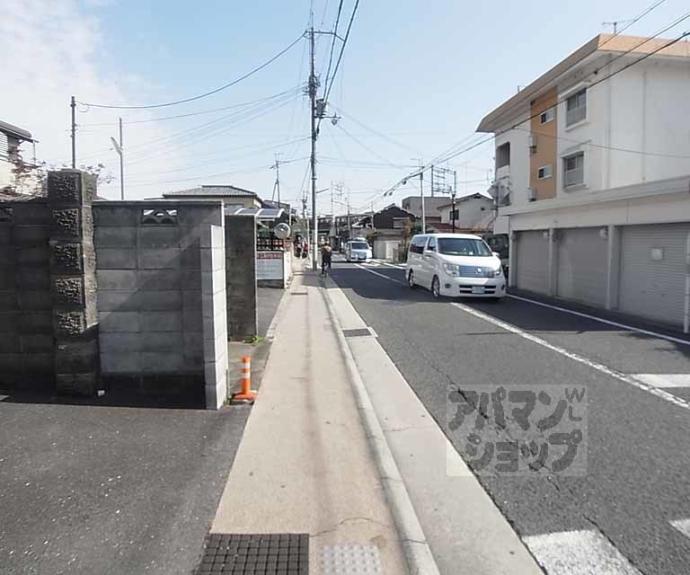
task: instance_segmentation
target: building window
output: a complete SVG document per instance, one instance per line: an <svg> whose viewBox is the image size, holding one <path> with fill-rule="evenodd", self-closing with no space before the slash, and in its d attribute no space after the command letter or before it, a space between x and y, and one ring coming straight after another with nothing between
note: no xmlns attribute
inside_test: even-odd
<svg viewBox="0 0 690 575"><path fill-rule="evenodd" d="M586 100L586 89L582 89L566 99L566 126L570 126L586 118L587 105Z"/></svg>
<svg viewBox="0 0 690 575"><path fill-rule="evenodd" d="M506 166L510 166L510 143L508 142L496 148L496 169Z"/></svg>
<svg viewBox="0 0 690 575"><path fill-rule="evenodd" d="M584 152L580 152L563 158L564 170L564 187L569 187L584 184Z"/></svg>
<svg viewBox="0 0 690 575"><path fill-rule="evenodd" d="M538 169L538 179L542 180L543 179L547 179L552 177L552 166L550 165L546 165L541 167Z"/></svg>
<svg viewBox="0 0 690 575"><path fill-rule="evenodd" d="M555 109L552 107L546 110L540 114L540 122L541 124L545 124L554 120L555 116Z"/></svg>

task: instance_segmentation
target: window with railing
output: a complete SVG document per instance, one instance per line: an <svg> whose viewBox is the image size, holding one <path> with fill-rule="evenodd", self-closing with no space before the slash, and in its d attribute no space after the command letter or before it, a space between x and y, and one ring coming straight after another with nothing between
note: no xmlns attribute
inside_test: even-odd
<svg viewBox="0 0 690 575"><path fill-rule="evenodd" d="M577 153L563 158L564 176L564 187L568 188L574 186L584 184L584 154L582 151Z"/></svg>
<svg viewBox="0 0 690 575"><path fill-rule="evenodd" d="M566 99L566 126L570 126L585 119L587 112L587 106L586 89L582 89Z"/></svg>
<svg viewBox="0 0 690 575"><path fill-rule="evenodd" d="M510 144L511 143L507 142L496 148L496 169L502 168L502 167L510 165Z"/></svg>

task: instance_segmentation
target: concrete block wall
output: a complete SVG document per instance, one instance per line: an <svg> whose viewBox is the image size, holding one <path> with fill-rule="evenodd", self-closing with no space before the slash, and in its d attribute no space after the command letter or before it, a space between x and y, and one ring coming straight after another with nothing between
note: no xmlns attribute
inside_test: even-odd
<svg viewBox="0 0 690 575"><path fill-rule="evenodd" d="M228 348L225 263L225 237L224 226L210 226L205 229L201 239L201 266L204 351L205 397L207 408L216 409L222 406L228 396Z"/></svg>
<svg viewBox="0 0 690 575"><path fill-rule="evenodd" d="M204 331L202 301L202 237L211 225L223 226L222 202L111 202L101 201L93 204L98 291L98 306L100 354L102 375L110 382L123 381L159 392L188 385L203 389L204 368Z"/></svg>
<svg viewBox="0 0 690 575"><path fill-rule="evenodd" d="M226 272L227 290L227 315L228 335L230 339L239 339L258 335L257 296L256 259L256 222L254 217L248 216L225 216L225 225Z"/></svg>
<svg viewBox="0 0 690 575"><path fill-rule="evenodd" d="M52 301L49 263L50 259L49 242L51 231L51 211L45 197L28 201L0 202L0 385L10 388L45 387L54 385L54 350L52 312Z"/></svg>

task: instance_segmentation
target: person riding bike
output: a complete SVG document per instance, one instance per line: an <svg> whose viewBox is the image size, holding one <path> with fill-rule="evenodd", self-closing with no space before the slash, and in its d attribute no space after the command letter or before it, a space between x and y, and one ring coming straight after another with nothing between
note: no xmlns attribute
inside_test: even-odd
<svg viewBox="0 0 690 575"><path fill-rule="evenodd" d="M332 247L328 244L324 244L321 249L321 272L324 277L331 270L332 258Z"/></svg>

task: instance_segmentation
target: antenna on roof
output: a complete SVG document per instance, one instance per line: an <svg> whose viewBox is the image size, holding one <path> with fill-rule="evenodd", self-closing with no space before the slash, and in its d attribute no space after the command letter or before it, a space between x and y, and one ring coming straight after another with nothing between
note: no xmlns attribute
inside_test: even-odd
<svg viewBox="0 0 690 575"><path fill-rule="evenodd" d="M618 25L621 24L625 24L633 22L633 20L629 19L627 20L621 20L602 22L602 26L611 26L613 31L613 35L617 35L618 31Z"/></svg>

